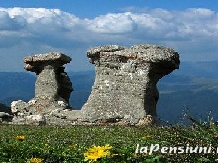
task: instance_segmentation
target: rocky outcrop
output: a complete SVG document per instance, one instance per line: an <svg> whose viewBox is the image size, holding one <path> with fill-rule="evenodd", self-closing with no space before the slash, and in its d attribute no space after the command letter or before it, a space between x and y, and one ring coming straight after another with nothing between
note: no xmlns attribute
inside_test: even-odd
<svg viewBox="0 0 218 163"><path fill-rule="evenodd" d="M145 45L138 45L128 48L116 45L103 46L92 48L86 53L91 63L95 65L96 69L96 75L95 82L88 100L82 108L81 113L81 120L92 123L101 122L116 123L136 125L154 125L159 123L156 111L156 106L159 96L159 94L156 85L159 79L175 70L179 68L179 54L172 49L160 46L144 44Z"/></svg>
<svg viewBox="0 0 218 163"><path fill-rule="evenodd" d="M92 91L87 101L84 105L81 110L72 110L69 106L69 98L72 91L72 84L64 69L63 65L70 62L71 58L61 53L54 53L38 54L30 56L24 58L24 63L26 63L25 69L36 73L37 79L35 85L35 97L28 102L25 102L21 100L12 102L11 106L11 110L14 115L12 123L17 124L46 125L45 124L65 125L74 124L106 124L129 125L159 125L159 120L156 111L156 105L159 97L159 93L156 86L159 79L175 70L179 68L179 54L172 49L165 47L154 45L143 44L130 47L130 48L114 45L104 46L92 48L88 50L87 55L91 63L95 65L96 69L96 76Z"/></svg>
<svg viewBox="0 0 218 163"><path fill-rule="evenodd" d="M52 52L53 53L39 54L29 56L24 58L24 63L26 63L25 67L24 67L27 71L31 71L36 73L37 77L35 85L35 97L28 102L25 102L21 100L12 102L11 107L12 113L16 114L13 119L13 123L18 124L34 124L38 125L47 124L58 124L71 123L66 120L73 112L69 107L69 100L70 94L73 90L71 81L64 69L63 65L69 63L71 60L71 58L64 54L60 53L56 53Z"/></svg>

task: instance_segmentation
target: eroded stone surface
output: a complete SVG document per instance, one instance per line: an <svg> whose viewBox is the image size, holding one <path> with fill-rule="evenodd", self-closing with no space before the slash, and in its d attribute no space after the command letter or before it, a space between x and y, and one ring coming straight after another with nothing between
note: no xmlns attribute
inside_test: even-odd
<svg viewBox="0 0 218 163"><path fill-rule="evenodd" d="M81 121L92 122L101 121L105 122L120 123L137 125L151 124L159 124L156 111L156 106L159 96L159 94L156 85L159 79L166 75L179 68L179 54L172 49L160 46L144 44L145 45L138 45L128 48L116 45L103 46L92 48L87 52L87 56L92 64L95 64L96 70L96 77L91 94L87 102L83 107L81 111L82 113Z"/></svg>
<svg viewBox="0 0 218 163"><path fill-rule="evenodd" d="M37 79L35 85L35 97L38 98L51 98L57 100L62 100L66 102L67 103L69 103L69 98L72 91L73 91L72 86L70 79L64 70L64 69L63 65L69 63L72 59L65 54L59 53L49 52L51 53L42 54L38 54L30 56L25 57L23 62L27 64L23 67L28 71L32 71L36 73L37 77Z"/></svg>
<svg viewBox="0 0 218 163"><path fill-rule="evenodd" d="M69 107L69 99L72 88L72 84L64 69L63 65L72 61L69 57L61 53L49 53L30 56L23 58L26 64L25 69L36 73L37 77L35 88L35 97L28 102L21 101L21 100L12 102L11 109L14 115L12 124L19 124L42 125L48 124L61 125L73 125L82 124L88 125L92 124L97 125L104 124L127 125L134 125L138 126L149 125L159 125L159 120L156 111L156 106L159 96L156 85L159 79L175 70L179 68L179 54L172 49L160 46L144 44L145 45L137 45L130 48L114 45L91 48L87 53L90 62L96 66L96 78L90 95L88 100L81 110L71 110Z"/></svg>
<svg viewBox="0 0 218 163"><path fill-rule="evenodd" d="M52 124L58 124L60 125L65 124L69 124L72 122L65 120L73 111L69 110L69 101L70 95L73 90L71 81L64 69L63 65L69 63L72 59L65 54L52 52L50 53L42 54L38 54L30 56L24 57L24 63L26 63L25 67L24 67L27 71L31 71L36 73L37 77L35 85L35 97L28 102L25 102L21 100L17 101L13 101L11 105L11 110L14 114L13 123L18 124L33 124L37 125Z"/></svg>

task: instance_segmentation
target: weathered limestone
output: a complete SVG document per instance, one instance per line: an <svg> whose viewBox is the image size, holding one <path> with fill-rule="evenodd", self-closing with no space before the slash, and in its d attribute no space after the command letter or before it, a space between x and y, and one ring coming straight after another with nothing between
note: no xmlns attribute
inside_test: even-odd
<svg viewBox="0 0 218 163"><path fill-rule="evenodd" d="M63 65L71 62L71 58L61 53L48 53L46 54L39 54L31 56L29 56L24 58L24 63L28 64L24 67L27 71L32 71L36 73L37 77L36 83L35 86L35 98L52 98L56 100L64 100L68 105L69 103L70 94L72 91L72 84L69 78L65 72L64 73L64 69Z"/></svg>
<svg viewBox="0 0 218 163"><path fill-rule="evenodd" d="M179 68L179 54L172 49L155 45L144 44L133 46L129 48L116 45L111 45L92 48L87 52L87 56L92 64L95 64L96 70L96 78L90 95L88 100L81 110L73 110L69 108L69 98L72 91L72 84L64 69L63 65L70 62L71 58L61 53L54 53L38 54L30 56L24 58L24 63L26 63L25 69L36 73L37 77L35 85L35 97L28 102L25 102L21 100L12 102L11 106L11 110L14 115L12 122L14 124L22 124L39 125L52 124L57 125L82 124L105 124L128 125L159 125L159 120L156 111L156 105L159 97L159 93L156 86L159 79L175 70Z"/></svg>
<svg viewBox="0 0 218 163"><path fill-rule="evenodd" d="M12 102L11 107L11 111L16 115L13 119L13 123L18 124L33 124L37 125L48 124L70 123L65 118L70 115L68 113L74 112L69 110L69 102L70 94L73 90L71 81L64 69L63 65L69 63L71 60L71 58L61 53L57 53L52 52L44 54L38 54L30 56L24 58L24 63L26 63L25 69L36 73L37 77L35 85L35 97L27 103L21 100Z"/></svg>
<svg viewBox="0 0 218 163"><path fill-rule="evenodd" d="M166 75L179 68L179 54L172 49L160 46L144 44L145 45L139 45L128 48L116 45L103 46L92 48L87 52L87 56L92 64L95 64L96 70L96 79L87 103L83 106L81 111L82 115L81 120L84 121L93 123L98 122L107 122L124 124L139 125L152 124L150 125L159 124L156 111L156 106L159 96L159 94L156 85L159 79Z"/></svg>

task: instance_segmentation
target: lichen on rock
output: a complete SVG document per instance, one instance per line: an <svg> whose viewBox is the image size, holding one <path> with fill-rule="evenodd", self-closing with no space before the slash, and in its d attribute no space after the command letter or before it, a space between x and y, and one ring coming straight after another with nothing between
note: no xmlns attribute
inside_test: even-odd
<svg viewBox="0 0 218 163"><path fill-rule="evenodd" d="M95 82L88 100L82 108L82 121L93 122L100 121L118 123L130 124L132 125L143 124L147 122L154 124L159 124L156 111L156 106L159 96L159 94L156 85L159 79L175 70L179 68L180 61L178 53L172 49L161 46L146 44L142 44L140 45L136 45L129 48L116 45L109 45L92 48L86 52L91 63L95 65L96 69L96 75ZM146 117L151 117L154 119L146 121Z"/></svg>
<svg viewBox="0 0 218 163"><path fill-rule="evenodd" d="M52 124L70 124L70 122L66 120L66 117L73 112L69 108L69 101L70 95L73 90L71 81L64 69L63 65L69 63L71 60L71 58L63 53L51 52L50 53L40 54L31 55L24 58L24 63L26 64L24 68L28 71L35 72L37 76L35 87L35 97L28 102L25 102L21 100L12 102L11 107L12 112L15 114L13 121L14 124L33 124L37 125ZM56 112L53 111L56 110Z"/></svg>
<svg viewBox="0 0 218 163"><path fill-rule="evenodd" d="M72 110L69 106L69 99L70 95L73 90L71 81L64 69L63 65L70 62L71 58L64 54L60 53L54 53L38 54L30 56L24 58L25 68L28 71L35 72L37 76L35 87L35 97L28 102L20 101L12 102L11 109L14 115L12 123L17 124L43 125L46 124L63 125L76 124L101 124L132 125L140 126L149 125L159 125L159 120L156 111L156 107L159 97L159 93L156 86L158 81L164 76L179 68L180 61L178 53L170 48L156 45L144 44L139 45L135 45L129 48L117 45L109 45L96 47L92 48L87 51L87 56L90 62L95 65L96 75L95 81L90 95L87 101L84 105L81 110Z"/></svg>

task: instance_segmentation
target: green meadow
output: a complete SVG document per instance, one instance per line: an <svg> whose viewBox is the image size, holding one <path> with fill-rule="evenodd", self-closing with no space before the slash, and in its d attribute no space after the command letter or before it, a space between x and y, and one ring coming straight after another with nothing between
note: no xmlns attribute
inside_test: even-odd
<svg viewBox="0 0 218 163"><path fill-rule="evenodd" d="M142 127L120 126L37 126L20 126L0 124L0 162L3 163L81 163L86 162L119 163L151 163L190 162L214 162L218 161L217 150L218 145L217 141L218 137L218 128L216 124L211 121L205 122L201 122L197 121L191 117L188 118L194 123L190 127L179 125L167 127Z"/></svg>

